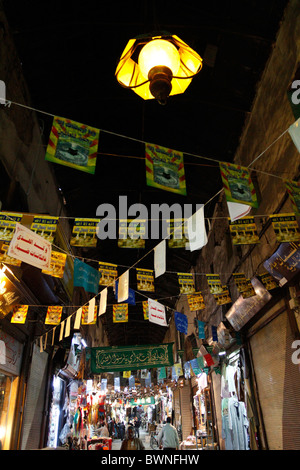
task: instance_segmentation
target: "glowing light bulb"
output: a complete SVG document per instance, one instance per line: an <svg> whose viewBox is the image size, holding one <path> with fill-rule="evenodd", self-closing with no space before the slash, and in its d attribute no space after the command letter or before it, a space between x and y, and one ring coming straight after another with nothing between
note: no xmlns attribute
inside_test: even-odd
<svg viewBox="0 0 300 470"><path fill-rule="evenodd" d="M163 66L169 68L172 72L173 76L177 74L180 66L180 59L179 54L177 48L173 44L166 40L160 39L154 39L145 45L142 49L139 55L138 62L141 72L146 79L148 79L148 75L150 70L155 67L159 66Z"/></svg>

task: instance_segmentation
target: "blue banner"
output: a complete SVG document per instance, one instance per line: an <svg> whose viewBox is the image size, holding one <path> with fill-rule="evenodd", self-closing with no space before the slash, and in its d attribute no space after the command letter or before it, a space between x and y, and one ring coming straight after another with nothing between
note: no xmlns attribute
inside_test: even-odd
<svg viewBox="0 0 300 470"><path fill-rule="evenodd" d="M130 288L129 289L129 295L128 299L124 300L124 303L127 303L131 305L136 305L135 300L135 291ZM118 281L116 281L115 284L115 296L117 300L118 298Z"/></svg>
<svg viewBox="0 0 300 470"><path fill-rule="evenodd" d="M182 333L187 334L188 328L188 320L186 315L175 311L175 325L177 330Z"/></svg>
<svg viewBox="0 0 300 470"><path fill-rule="evenodd" d="M99 288L99 283L101 275L99 271L95 269L83 262L75 258L74 261L74 279L73 283L74 287L83 287L87 292L91 293L98 294Z"/></svg>
<svg viewBox="0 0 300 470"><path fill-rule="evenodd" d="M204 331L205 323L203 322L198 320L198 335L199 339L205 339L205 329Z"/></svg>
<svg viewBox="0 0 300 470"><path fill-rule="evenodd" d="M212 334L212 338L214 342L218 342L217 327L215 326L211 326Z"/></svg>

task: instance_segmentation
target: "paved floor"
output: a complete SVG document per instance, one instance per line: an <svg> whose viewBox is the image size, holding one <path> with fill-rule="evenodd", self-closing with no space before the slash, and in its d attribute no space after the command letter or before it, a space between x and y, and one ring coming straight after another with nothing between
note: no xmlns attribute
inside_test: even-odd
<svg viewBox="0 0 300 470"><path fill-rule="evenodd" d="M149 433L145 430L144 429L140 429L140 438L142 441L145 447L145 450L151 450L150 443L150 437ZM114 439L112 445L112 450L120 450L121 445L122 443L121 439Z"/></svg>

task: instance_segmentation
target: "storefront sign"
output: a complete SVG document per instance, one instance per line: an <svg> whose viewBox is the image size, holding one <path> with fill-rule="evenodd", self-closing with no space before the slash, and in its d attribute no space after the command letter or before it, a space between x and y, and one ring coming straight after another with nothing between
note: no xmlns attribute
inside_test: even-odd
<svg viewBox="0 0 300 470"><path fill-rule="evenodd" d="M91 372L97 374L107 372L123 371L155 368L173 366L173 343L164 343L166 344L152 345L122 346L107 347L91 348Z"/></svg>
<svg viewBox="0 0 300 470"><path fill-rule="evenodd" d="M254 277L251 281L253 287L256 295L248 298L243 298L242 295L236 301L229 310L225 316L235 330L238 331L257 313L261 310L266 303L271 299L271 295L259 281Z"/></svg>
<svg viewBox="0 0 300 470"><path fill-rule="evenodd" d="M273 277L279 281L281 285L290 280L299 272L300 268L300 242L293 242L291 243L285 243L281 244L275 253L264 263L264 267Z"/></svg>

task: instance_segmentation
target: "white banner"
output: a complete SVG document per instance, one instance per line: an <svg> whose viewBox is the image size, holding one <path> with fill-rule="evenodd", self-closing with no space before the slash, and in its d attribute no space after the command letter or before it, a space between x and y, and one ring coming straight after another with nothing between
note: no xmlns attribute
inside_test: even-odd
<svg viewBox="0 0 300 470"><path fill-rule="evenodd" d="M154 264L155 278L156 278L165 273L166 269L166 241L164 240L158 244L154 249Z"/></svg>
<svg viewBox="0 0 300 470"><path fill-rule="evenodd" d="M155 323L162 326L167 326L166 316L165 312L165 308L163 305L156 301L152 299L148 299L149 320L150 322Z"/></svg>
<svg viewBox="0 0 300 470"><path fill-rule="evenodd" d="M105 313L106 312L107 304L107 288L106 288L100 292L100 297L99 312L99 316Z"/></svg>
<svg viewBox="0 0 300 470"><path fill-rule="evenodd" d="M19 260L23 261L40 269L50 269L51 255L52 248L51 243L24 226L16 222L16 227L15 232L8 248L7 255Z"/></svg>
<svg viewBox="0 0 300 470"><path fill-rule="evenodd" d="M206 245L208 240L205 227L204 212L204 206L203 206L193 214L187 221L187 237L189 241L186 244L186 249L189 249L190 251L194 251L201 248Z"/></svg>
<svg viewBox="0 0 300 470"><path fill-rule="evenodd" d="M118 284L118 302L123 302L127 300L129 296L129 270L128 270L120 276Z"/></svg>

